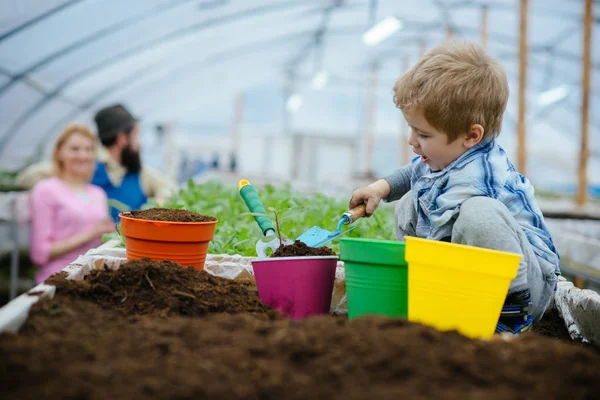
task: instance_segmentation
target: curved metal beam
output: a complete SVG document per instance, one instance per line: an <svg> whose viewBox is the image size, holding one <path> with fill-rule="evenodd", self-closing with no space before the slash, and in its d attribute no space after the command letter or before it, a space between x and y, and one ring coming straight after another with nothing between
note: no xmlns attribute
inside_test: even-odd
<svg viewBox="0 0 600 400"><path fill-rule="evenodd" d="M314 33L311 34L309 41L302 49L297 56L293 58L288 64L292 66L288 68L294 68L295 65L300 64L303 60L309 56L311 50L316 46L316 42L322 39L328 27L331 15L335 8L339 7L339 4L334 3L322 10L322 16L323 18L321 22Z"/></svg>
<svg viewBox="0 0 600 400"><path fill-rule="evenodd" d="M22 31L27 29L32 26L57 13L69 7L84 0L70 0L32 19L5 33L0 36L0 42Z"/></svg>
<svg viewBox="0 0 600 400"><path fill-rule="evenodd" d="M186 69L196 69L200 66L205 65L210 65L229 61L234 58L248 54L254 53L259 50L267 50L272 46L300 39L311 33L312 29L295 33L266 42L262 40L252 43L247 43L234 49L225 51L214 55L202 61L191 64L186 64L171 75L179 76L179 71ZM78 115L89 110L104 98L115 92L133 84L154 70L158 62L157 62L133 73L115 82L110 86L97 93L78 108L51 126L44 134L42 138L42 142L46 142L60 127Z"/></svg>
<svg viewBox="0 0 600 400"><path fill-rule="evenodd" d="M256 53L258 51L265 51L274 46L301 39L312 33L312 30L306 30L267 41L262 40L251 43L246 43L236 48L218 53L206 59L190 64L183 64L180 68L175 70L168 75L173 76L181 76L181 72L185 70L197 70L198 67L212 65L229 61L243 55ZM88 111L100 101L115 92L136 83L140 79L152 72L158 63L154 63L141 70L137 71L117 81L85 101L81 108L71 113L49 128L44 134L43 141L46 141L51 134L55 133L57 129L82 112ZM350 27L348 28L343 28L330 32L330 34L353 34L360 30L360 28ZM152 80L141 87L154 86L156 80Z"/></svg>
<svg viewBox="0 0 600 400"><path fill-rule="evenodd" d="M157 39L152 40L128 50L119 53L111 57L107 60L94 64L70 77L57 86L49 93L20 116L0 139L0 155L4 150L6 144L15 133L21 128L24 123L46 105L51 100L61 94L65 89L84 77L92 73L106 68L111 65L129 58L141 52L155 47L161 44L170 42L180 37L223 24L272 12L276 12L297 7L307 6L305 2L301 0L290 0L274 5L266 5L232 13L227 15L209 19L185 28L174 31ZM317 7L322 9L322 6Z"/></svg>
<svg viewBox="0 0 600 400"><path fill-rule="evenodd" d="M179 68L169 71L169 77L175 76L179 78L187 71L195 71L200 67L207 65L211 65L235 59L237 55L242 55L255 53L262 50L267 50L274 46L288 42L301 39L314 32L312 29L299 32L291 33L284 36L280 36L271 40L265 41L264 39L250 43L245 43L237 48L220 52L198 62L181 64ZM362 26L348 26L328 31L330 35L351 35L362 32ZM162 77L146 82L143 87L156 86L156 82L166 78ZM124 85L112 85L116 89L123 89Z"/></svg>
<svg viewBox="0 0 600 400"><path fill-rule="evenodd" d="M87 45L106 36L142 22L160 13L177 7L193 0L176 0L170 3L160 5L144 13L135 15L124 20L119 21L104 28L97 32L82 38L74 43L51 54L36 63L13 75L12 79L0 88L0 96L18 81L23 79L28 75L45 66L55 60Z"/></svg>

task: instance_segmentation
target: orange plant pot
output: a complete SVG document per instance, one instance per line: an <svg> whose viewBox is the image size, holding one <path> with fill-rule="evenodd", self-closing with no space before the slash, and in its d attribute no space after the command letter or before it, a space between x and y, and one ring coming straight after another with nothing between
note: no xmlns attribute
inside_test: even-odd
<svg viewBox="0 0 600 400"><path fill-rule="evenodd" d="M127 259L132 260L147 258L155 260L166 260L178 263L184 266L192 266L203 271L210 240L214 237L217 220L208 222L176 222L147 220L132 218L129 212L120 213L121 231L125 239Z"/></svg>

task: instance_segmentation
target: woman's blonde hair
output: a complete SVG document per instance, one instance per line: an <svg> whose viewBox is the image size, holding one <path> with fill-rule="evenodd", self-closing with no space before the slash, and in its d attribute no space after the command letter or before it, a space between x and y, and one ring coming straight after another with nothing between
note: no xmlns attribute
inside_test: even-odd
<svg viewBox="0 0 600 400"><path fill-rule="evenodd" d="M509 87L505 72L501 65L485 53L482 47L473 42L447 41L426 53L412 68L399 78L394 87L394 103L402 110L416 107L421 110L428 123L448 136L448 142L452 142L461 134L468 132L473 124L481 124L484 129L484 137L496 136L500 133L503 115L508 101Z"/></svg>
<svg viewBox="0 0 600 400"><path fill-rule="evenodd" d="M94 152L96 149L97 138L85 124L69 124L63 131L55 142L52 159L54 168L54 174L59 177L63 171L62 163L59 159L59 152L62 147L73 134L78 133L91 140ZM87 180L91 180L94 173L94 168L91 168L90 174Z"/></svg>

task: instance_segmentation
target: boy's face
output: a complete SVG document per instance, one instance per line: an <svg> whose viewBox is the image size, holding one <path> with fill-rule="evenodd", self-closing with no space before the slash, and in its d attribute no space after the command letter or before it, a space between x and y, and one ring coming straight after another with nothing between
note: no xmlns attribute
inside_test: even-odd
<svg viewBox="0 0 600 400"><path fill-rule="evenodd" d="M437 130L428 123L419 109L413 108L402 112L406 120L411 128L411 132L408 143L412 146L415 153L421 156L421 161L427 164L432 170L437 171L444 169L468 150L472 145L468 142L467 135L461 136L453 142L448 143L448 138L446 134Z"/></svg>

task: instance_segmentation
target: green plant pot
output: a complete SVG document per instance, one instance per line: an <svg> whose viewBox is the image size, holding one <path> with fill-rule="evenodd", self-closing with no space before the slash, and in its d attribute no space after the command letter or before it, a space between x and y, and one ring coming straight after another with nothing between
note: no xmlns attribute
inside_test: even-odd
<svg viewBox="0 0 600 400"><path fill-rule="evenodd" d="M397 318L406 318L408 310L408 267L404 257L405 247L405 242L350 238L341 238L340 243L340 259L344 261L349 320L366 315L380 315Z"/></svg>

